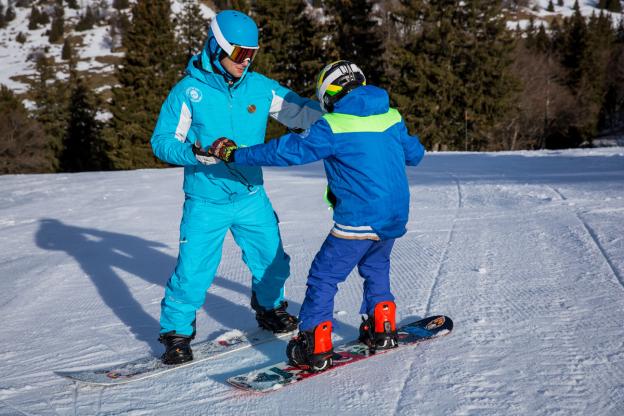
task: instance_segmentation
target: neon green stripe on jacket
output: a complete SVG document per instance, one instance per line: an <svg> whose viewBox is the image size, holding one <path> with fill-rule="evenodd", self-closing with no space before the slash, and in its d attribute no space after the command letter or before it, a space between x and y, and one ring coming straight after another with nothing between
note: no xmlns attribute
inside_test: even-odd
<svg viewBox="0 0 624 416"><path fill-rule="evenodd" d="M393 126L402 120L400 113L395 108L390 108L388 112L384 114L373 115L369 116L361 116L339 113L328 113L322 116L326 120L334 134L339 133L375 132L382 132Z"/></svg>

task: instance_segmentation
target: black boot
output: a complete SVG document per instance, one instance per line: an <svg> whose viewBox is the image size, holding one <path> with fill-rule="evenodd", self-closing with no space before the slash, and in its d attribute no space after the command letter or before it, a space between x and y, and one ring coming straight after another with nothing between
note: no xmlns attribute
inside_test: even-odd
<svg viewBox="0 0 624 416"><path fill-rule="evenodd" d="M260 327L275 333L284 333L293 331L297 329L298 322L297 318L286 311L288 304L286 301L282 301L279 307L269 310L265 309L257 303L255 293L252 294L251 305L256 312L256 319Z"/></svg>
<svg viewBox="0 0 624 416"><path fill-rule="evenodd" d="M359 341L369 346L372 351L389 349L398 347L398 336L396 331L395 314L396 305L391 301L377 303L375 307L373 315L366 319L362 318L363 322L360 326L360 332Z"/></svg>
<svg viewBox="0 0 624 416"><path fill-rule="evenodd" d="M193 360L193 356L190 343L193 338L192 336L187 336L176 334L174 330L160 335L159 340L165 347L165 352L161 358L164 364L172 365L179 364Z"/></svg>
<svg viewBox="0 0 624 416"><path fill-rule="evenodd" d="M333 348L331 338L332 325L330 320L317 325L312 331L302 331L288 343L286 354L291 365L314 372L323 371L329 368L333 365Z"/></svg>

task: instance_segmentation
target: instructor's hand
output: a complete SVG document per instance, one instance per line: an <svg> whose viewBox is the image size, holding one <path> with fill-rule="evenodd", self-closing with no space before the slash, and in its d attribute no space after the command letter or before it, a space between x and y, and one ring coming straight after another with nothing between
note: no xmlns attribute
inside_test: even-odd
<svg viewBox="0 0 624 416"><path fill-rule="evenodd" d="M198 162L204 165L212 165L216 164L220 162L217 158L213 157L210 153L206 151L201 147L201 144L198 139L192 147L192 150Z"/></svg>
<svg viewBox="0 0 624 416"><path fill-rule="evenodd" d="M234 161L234 154L238 147L235 142L225 137L221 137L213 142L208 152L211 155L217 158L222 160L227 163Z"/></svg>

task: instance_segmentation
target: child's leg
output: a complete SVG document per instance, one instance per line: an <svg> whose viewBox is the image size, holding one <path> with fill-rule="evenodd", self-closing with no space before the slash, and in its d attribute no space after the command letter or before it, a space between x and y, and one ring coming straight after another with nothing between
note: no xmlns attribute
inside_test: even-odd
<svg viewBox="0 0 624 416"><path fill-rule="evenodd" d="M390 268L390 256L395 239L389 240L377 241L373 242L358 264L358 269L359 273L364 279L364 288L363 301L361 306L360 313L372 315L374 307L379 303L385 301L394 301L394 297L391 292L389 276Z"/></svg>
<svg viewBox="0 0 624 416"><path fill-rule="evenodd" d="M315 328L320 322L333 321L334 298L337 292L337 285L344 281L353 268L358 264L369 249L375 242L371 240L348 240L329 235L318 252L311 266L308 278L306 295L300 313L300 331L309 331Z"/></svg>

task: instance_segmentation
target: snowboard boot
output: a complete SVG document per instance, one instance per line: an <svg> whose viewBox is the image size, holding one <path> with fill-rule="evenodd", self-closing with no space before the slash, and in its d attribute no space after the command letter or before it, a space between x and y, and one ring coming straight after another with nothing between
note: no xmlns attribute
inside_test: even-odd
<svg viewBox="0 0 624 416"><path fill-rule="evenodd" d="M277 308L268 310L258 304L254 293L252 294L251 305L256 312L256 320L261 328L277 333L285 333L297 330L298 322L297 318L286 311L288 304L286 301L282 301Z"/></svg>
<svg viewBox="0 0 624 416"><path fill-rule="evenodd" d="M172 365L179 364L193 360L193 356L190 343L194 336L187 336L176 334L174 330L160 335L159 340L165 347L165 352L161 357L163 364Z"/></svg>
<svg viewBox="0 0 624 416"><path fill-rule="evenodd" d="M312 331L302 331L289 342L286 353L290 364L297 367L314 372L324 371L333 365L333 349L331 337L332 327L331 321L325 321L316 326Z"/></svg>
<svg viewBox="0 0 624 416"><path fill-rule="evenodd" d="M363 322L360 326L360 332L359 341L369 346L372 352L379 350L384 350L398 347L398 337L396 329L395 316L396 304L391 301L385 301L379 303L375 306L373 315L365 319L362 317Z"/></svg>

